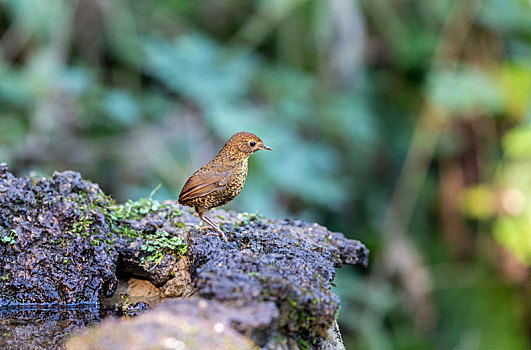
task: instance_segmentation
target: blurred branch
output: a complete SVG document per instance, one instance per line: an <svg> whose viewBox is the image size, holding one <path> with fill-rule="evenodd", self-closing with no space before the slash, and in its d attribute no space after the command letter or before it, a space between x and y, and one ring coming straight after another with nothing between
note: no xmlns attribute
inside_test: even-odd
<svg viewBox="0 0 531 350"><path fill-rule="evenodd" d="M367 0L363 2L365 6L370 9L367 13L372 16L373 21L380 30L382 37L387 38L387 42L401 42L406 35L405 34L407 30L406 21L400 18L399 14L393 6L393 2L385 0Z"/></svg>
<svg viewBox="0 0 531 350"><path fill-rule="evenodd" d="M238 44L242 44L249 50L251 50L259 45L272 30L296 8L307 0L270 0L270 1L262 1L256 13L249 18L249 19L236 34L232 41Z"/></svg>
<svg viewBox="0 0 531 350"><path fill-rule="evenodd" d="M389 204L384 223L384 233L391 235L404 234L409 224L422 187L425 181L429 165L431 161L441 132L445 126L445 122L449 116L447 111L436 107L427 100L420 113L420 117L415 126L410 146L394 191ZM468 34L472 26L475 13L479 7L479 1L456 1L453 9L444 23L432 62L431 73L435 70L442 63L447 68L455 71L459 62L459 55L462 51ZM464 12L467 16L461 16Z"/></svg>
<svg viewBox="0 0 531 350"><path fill-rule="evenodd" d="M0 39L0 47L2 52L3 58L7 61L13 61L20 54L24 47L28 43L30 36L26 33L15 23L9 26Z"/></svg>
<svg viewBox="0 0 531 350"><path fill-rule="evenodd" d="M363 64L364 58L366 39L366 33L364 20L359 7L356 2L349 0L333 0L329 2L331 14L330 15L332 23L330 33L331 38L325 41L329 47L324 48L330 55L329 59L332 72L332 79L339 82L343 86L351 82L356 80L356 76Z"/></svg>
<svg viewBox="0 0 531 350"><path fill-rule="evenodd" d="M401 278L403 284L408 293L412 309L415 315L417 325L422 329L429 330L433 328L435 320L435 312L431 295L431 283L429 275L419 252L405 234L409 226L414 210L427 176L429 165L433 157L440 135L444 128L449 117L447 110L439 108L426 100L414 129L409 149L402 167L400 175L389 203L384 222L384 236L387 246L384 256L387 273L397 273ZM442 28L429 73L435 71L441 64L446 69L455 71L458 66L459 60L481 2L477 1L456 1L451 8Z"/></svg>

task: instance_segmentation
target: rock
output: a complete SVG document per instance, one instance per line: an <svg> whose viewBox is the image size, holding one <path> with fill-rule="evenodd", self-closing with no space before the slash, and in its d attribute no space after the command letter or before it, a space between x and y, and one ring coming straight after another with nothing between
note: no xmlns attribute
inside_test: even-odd
<svg viewBox="0 0 531 350"><path fill-rule="evenodd" d="M35 182L14 177L0 164L0 306L35 303L73 304L82 303L97 303L114 292L119 285L119 293L107 302L118 304L125 315L146 311L147 303L154 307L162 297L182 298L178 301L166 302L133 320L110 320L83 336L74 338L68 347L77 349L102 348L133 349L145 344L193 348L193 342L205 346L196 348L250 348L253 343L266 349L293 348L340 349L342 344L336 321L340 300L331 290L336 268L348 264L364 267L368 264L368 250L360 242L345 238L342 234L328 231L325 227L298 220L269 220L259 215L215 210L212 215L230 239L226 242L199 229L202 221L188 209L171 202L162 203L146 198L117 205L94 184L82 179L78 172L55 173L51 180L42 179ZM123 279L118 285L117 276Z"/></svg>
<svg viewBox="0 0 531 350"><path fill-rule="evenodd" d="M339 328L337 322L334 322L331 328L327 331L327 337L321 340L318 346L318 350L345 350L345 348Z"/></svg>
<svg viewBox="0 0 531 350"><path fill-rule="evenodd" d="M276 334L278 328L279 314L275 304L271 302L253 302L244 305L234 304L225 304L231 307L224 314L232 327L240 333L253 340L256 345L263 346Z"/></svg>
<svg viewBox="0 0 531 350"><path fill-rule="evenodd" d="M306 340L301 338L297 339L292 337L287 337L284 335L278 335L266 344L260 348L263 350L276 350L299 349L326 350L345 350L345 346L344 346L337 322L334 322L332 326L328 329L326 338L320 338L314 342L311 343Z"/></svg>
<svg viewBox="0 0 531 350"><path fill-rule="evenodd" d="M174 254L166 243L175 238L182 239L183 245L186 245L185 239L188 228L185 227L184 221L194 220L189 211L184 211L182 207L171 202L161 204L150 199L141 199L137 213L126 215L120 220L122 235L116 243L116 248L119 254L118 271L126 275L148 279L158 287L162 287L168 281L175 278L177 274L188 268L189 262L187 258L182 261L180 253ZM150 254L157 253L164 250L168 253L154 260L149 258ZM134 209L135 204L126 203L125 207ZM187 278L183 274L181 278Z"/></svg>
<svg viewBox="0 0 531 350"><path fill-rule="evenodd" d="M104 211L111 203L110 199L103 194L97 185L82 179L79 173L70 172L54 173L51 180L41 179L34 184L30 179L17 178L7 172L6 166L2 164L0 174L0 187L8 190L0 193L0 305L8 305L35 303L73 304L80 303L97 303L101 296L110 295L114 292L117 280L115 274L117 255L116 250L104 243L116 239L105 219Z"/></svg>
<svg viewBox="0 0 531 350"><path fill-rule="evenodd" d="M128 282L127 296L128 295L133 298L140 298L138 297L147 298L154 298L160 296L160 291L157 287L147 280L143 280L134 278L130 278L127 282Z"/></svg>
<svg viewBox="0 0 531 350"><path fill-rule="evenodd" d="M196 283L199 296L220 301L236 301L240 303L250 303L255 301L274 302L280 311L280 326L285 333L313 341L321 337L326 337L328 330L334 323L339 306L339 299L329 288L335 276L335 267L349 261L360 266L367 266L368 250L357 241L347 239L339 233L332 233L320 225L288 220L282 221L266 220L255 217L239 219L237 214L217 210L216 214L225 218L223 227L230 241L226 243L215 236L206 236L194 229L190 231L188 243L189 254L192 264L192 276Z"/></svg>
<svg viewBox="0 0 531 350"><path fill-rule="evenodd" d="M30 349L40 350L49 349L63 349L65 341L72 335L101 320L101 313L98 305L88 305L74 307L57 306L38 307L32 306L5 306L0 309L0 348L7 350Z"/></svg>
<svg viewBox="0 0 531 350"><path fill-rule="evenodd" d="M92 329L87 333L73 338L66 344L66 350L87 350L91 349L106 350L175 349L215 349L224 350L255 349L253 342L233 329L227 316L235 311L215 301L210 301L195 299L179 300L170 300L149 312L134 318L130 318L125 320L111 319L104 320L100 326Z"/></svg>
<svg viewBox="0 0 531 350"><path fill-rule="evenodd" d="M166 283L164 285L161 290L161 296L166 297L189 297L195 294L196 292L195 286L191 278L190 271L190 262L188 257L182 257L174 266L172 272L173 278Z"/></svg>

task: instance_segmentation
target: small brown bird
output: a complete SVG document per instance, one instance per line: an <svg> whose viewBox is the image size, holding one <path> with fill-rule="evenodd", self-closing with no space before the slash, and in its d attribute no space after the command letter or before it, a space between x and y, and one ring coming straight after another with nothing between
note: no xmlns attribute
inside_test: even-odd
<svg viewBox="0 0 531 350"><path fill-rule="evenodd" d="M238 132L230 138L216 156L208 163L197 171L188 179L180 193L178 201L179 203L187 206L194 207L200 218L216 231L226 242L227 238L221 230L206 214L211 209L226 204L236 197L241 191L245 183L248 169L248 158L255 152L259 150L273 150L272 148L265 146L262 140L257 136L248 132Z"/></svg>

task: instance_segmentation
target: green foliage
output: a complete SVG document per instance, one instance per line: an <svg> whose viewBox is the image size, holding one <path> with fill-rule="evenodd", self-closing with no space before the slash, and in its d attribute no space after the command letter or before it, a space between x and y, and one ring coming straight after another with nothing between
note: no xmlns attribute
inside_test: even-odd
<svg viewBox="0 0 531 350"><path fill-rule="evenodd" d="M128 225L127 220L140 220L148 214L155 214L159 212L163 212L167 221L184 214L177 204L162 204L152 198L153 196L160 187L160 185L153 190L148 198L141 198L135 201L129 200L124 204L111 207L109 215L113 223L113 229L117 234L135 238L141 237L143 242L139 248L148 255L142 258L142 263L155 263L156 266L168 253L176 256L184 256L187 252L187 245L182 237L172 236L166 231L159 229L152 233L139 231L133 229ZM184 223L181 221L177 223L178 227L184 228Z"/></svg>
<svg viewBox="0 0 531 350"><path fill-rule="evenodd" d="M516 159L529 160L531 157L531 125L523 125L523 126L515 128L510 131L504 136L503 140L503 144L505 152L506 157L510 159Z"/></svg>
<svg viewBox="0 0 531 350"><path fill-rule="evenodd" d="M152 198L154 194L160 187L159 184L151 193L149 198L141 198L135 201L129 200L124 204L118 205L111 208L110 215L111 218L116 221L127 220L138 220L150 213L154 213L160 210L166 210L169 212L168 219L181 216L184 212L175 204L162 204Z"/></svg>
<svg viewBox="0 0 531 350"><path fill-rule="evenodd" d="M248 225L252 222L260 221L264 221L266 218L258 212L254 213L240 212L242 213L238 213L236 219L239 220L239 224L240 226L244 226Z"/></svg>
<svg viewBox="0 0 531 350"><path fill-rule="evenodd" d="M531 197L531 146L530 140L531 132L529 125L522 125L507 132L502 140L504 154L499 161L498 170L491 183L486 183L468 189L465 196L465 213L469 216L480 220L493 222L492 230L493 236L499 243L513 253L516 258L526 265L531 265L531 205L527 199Z"/></svg>
<svg viewBox="0 0 531 350"><path fill-rule="evenodd" d="M523 313L522 304L513 298L514 292L512 287L501 285L492 271L481 263L473 267L461 269L458 280L452 268L441 266L435 271L436 294L440 307L442 321L441 328L445 335L440 341L440 348L454 348L458 346L467 346L479 349L526 349L526 339L519 323L519 315ZM504 328L498 325L504 323Z"/></svg>
<svg viewBox="0 0 531 350"><path fill-rule="evenodd" d="M124 316L126 316L131 317L135 315L134 310L135 305L130 299L129 295L121 293L120 294L120 298L121 302L119 304L115 304L115 308L116 308L122 312ZM132 314L129 313L133 310Z"/></svg>
<svg viewBox="0 0 531 350"><path fill-rule="evenodd" d="M76 217L71 224L70 231L72 234L81 236L87 238L93 246L99 246L103 240L111 248L115 238L113 236L110 232L107 233L103 236L99 234L98 229L94 227L95 225L94 219L99 217L100 213L108 217L109 207L113 201L110 197L106 195L100 190L96 195L90 195L84 192L69 195L65 199L63 196L59 196L56 200L71 203L75 203L76 213ZM69 262L66 259L65 264Z"/></svg>
<svg viewBox="0 0 531 350"><path fill-rule="evenodd" d="M430 98L436 105L447 109L452 115L460 117L474 115L477 113L488 113L493 114L501 110L502 98L495 84L486 72L470 67L462 67L457 72L441 71L434 72L430 77L428 92Z"/></svg>
<svg viewBox="0 0 531 350"><path fill-rule="evenodd" d="M15 244L17 239L18 235L17 231L14 229L12 229L7 232L4 232L1 239L1 242L5 244Z"/></svg>
<svg viewBox="0 0 531 350"><path fill-rule="evenodd" d="M149 254L145 259L144 262L158 264L163 259L166 254L172 254L178 256L184 256L187 252L187 245L182 237L172 236L167 232L162 230L157 230L155 233L142 235L144 243L140 247L141 250Z"/></svg>

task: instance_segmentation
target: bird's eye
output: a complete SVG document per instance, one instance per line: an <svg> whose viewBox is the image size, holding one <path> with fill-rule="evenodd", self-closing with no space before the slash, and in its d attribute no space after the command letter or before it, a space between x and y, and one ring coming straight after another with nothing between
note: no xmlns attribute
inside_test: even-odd
<svg viewBox="0 0 531 350"><path fill-rule="evenodd" d="M256 145L256 142L252 140L249 142L249 144L252 148L253 147Z"/></svg>

